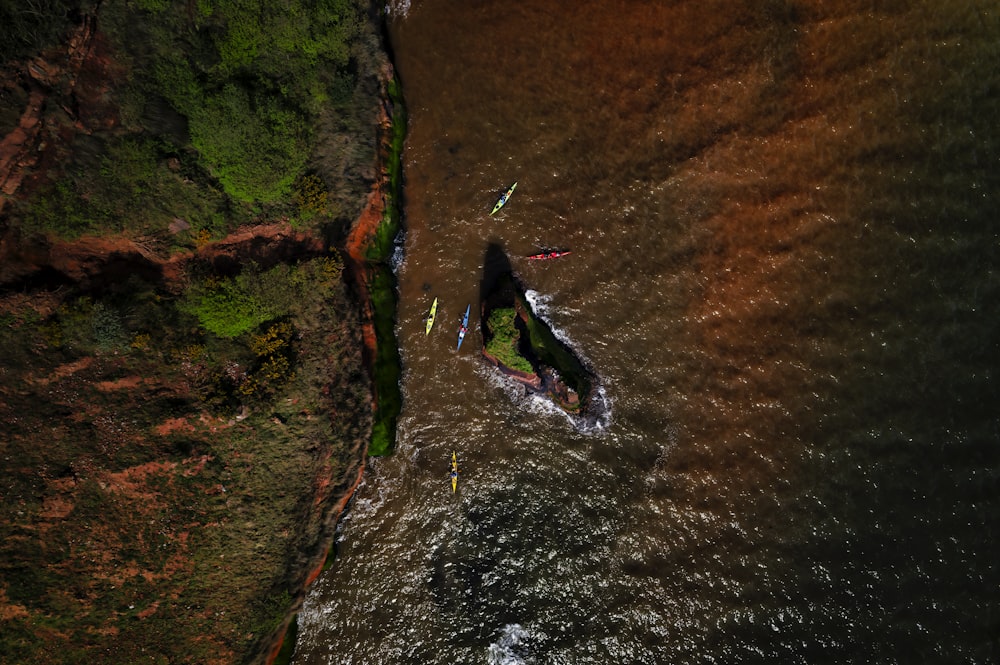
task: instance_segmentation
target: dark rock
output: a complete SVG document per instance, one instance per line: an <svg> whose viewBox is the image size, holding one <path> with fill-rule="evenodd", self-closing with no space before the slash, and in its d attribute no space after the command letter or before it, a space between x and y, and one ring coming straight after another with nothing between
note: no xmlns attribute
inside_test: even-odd
<svg viewBox="0 0 1000 665"><path fill-rule="evenodd" d="M556 337L547 323L533 311L525 295L525 289L514 273L508 258L499 245L491 244L487 249L480 295L481 311L480 320L484 358L504 374L524 385L528 390L546 395L581 424L601 419L607 408L599 392L599 379L580 359L572 349Z"/></svg>

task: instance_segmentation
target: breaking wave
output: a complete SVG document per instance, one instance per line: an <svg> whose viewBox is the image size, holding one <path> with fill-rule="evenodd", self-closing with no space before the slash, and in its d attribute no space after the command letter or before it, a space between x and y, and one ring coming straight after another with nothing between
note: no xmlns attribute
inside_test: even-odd
<svg viewBox="0 0 1000 665"><path fill-rule="evenodd" d="M492 665L533 665L536 661L531 653L529 632L518 624L505 625L497 641L489 645L487 652L487 664Z"/></svg>
<svg viewBox="0 0 1000 665"><path fill-rule="evenodd" d="M411 5L410 0L386 0L385 9L387 14L392 17L404 17L407 15Z"/></svg>

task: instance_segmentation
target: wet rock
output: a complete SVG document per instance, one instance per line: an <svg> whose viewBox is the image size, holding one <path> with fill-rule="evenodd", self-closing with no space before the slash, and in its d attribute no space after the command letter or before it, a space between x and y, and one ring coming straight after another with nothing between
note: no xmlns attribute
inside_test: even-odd
<svg viewBox="0 0 1000 665"><path fill-rule="evenodd" d="M544 394L581 424L603 417L605 409L604 401L599 394L599 379L585 364L572 349L554 335L549 325L534 312L525 295L525 290L513 271L508 258L501 248L494 244L487 249L481 288L481 331L484 342L482 353L484 358L501 372L534 392Z"/></svg>

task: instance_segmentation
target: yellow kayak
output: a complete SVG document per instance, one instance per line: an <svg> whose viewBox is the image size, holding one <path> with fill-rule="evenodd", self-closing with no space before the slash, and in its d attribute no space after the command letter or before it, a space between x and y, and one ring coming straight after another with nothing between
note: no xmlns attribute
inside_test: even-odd
<svg viewBox="0 0 1000 665"><path fill-rule="evenodd" d="M437 308L438 300L436 297L433 302L431 307L430 312L426 320L426 326L425 335L429 334L431 330L434 323Z"/></svg>
<svg viewBox="0 0 1000 665"><path fill-rule="evenodd" d="M453 491L453 493L457 492L458 472L457 454L453 451L452 455L451 464L451 472L450 474Z"/></svg>

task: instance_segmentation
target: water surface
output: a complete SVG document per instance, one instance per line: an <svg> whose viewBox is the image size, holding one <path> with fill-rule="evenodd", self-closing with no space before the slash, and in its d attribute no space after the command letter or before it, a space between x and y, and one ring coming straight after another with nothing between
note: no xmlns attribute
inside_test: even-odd
<svg viewBox="0 0 1000 665"><path fill-rule="evenodd" d="M399 275L404 406L396 455L374 461L339 533L337 560L313 588L302 613L295 663L991 663L1000 658L996 518L1000 505L998 390L998 147L1000 143L1000 11L993 2L756 2L395 0L389 32L411 119L405 155L405 237ZM582 431L558 410L494 374L479 358L477 334L455 352L458 317L478 296L484 252L491 241L503 244L545 318L603 379L610 416ZM570 257L531 264L522 257L555 246L573 250ZM451 495L447 464L456 449L462 469L458 495ZM502 212L488 216L497 196L516 180L519 186ZM434 296L440 301L436 327L425 336L423 318Z"/></svg>

